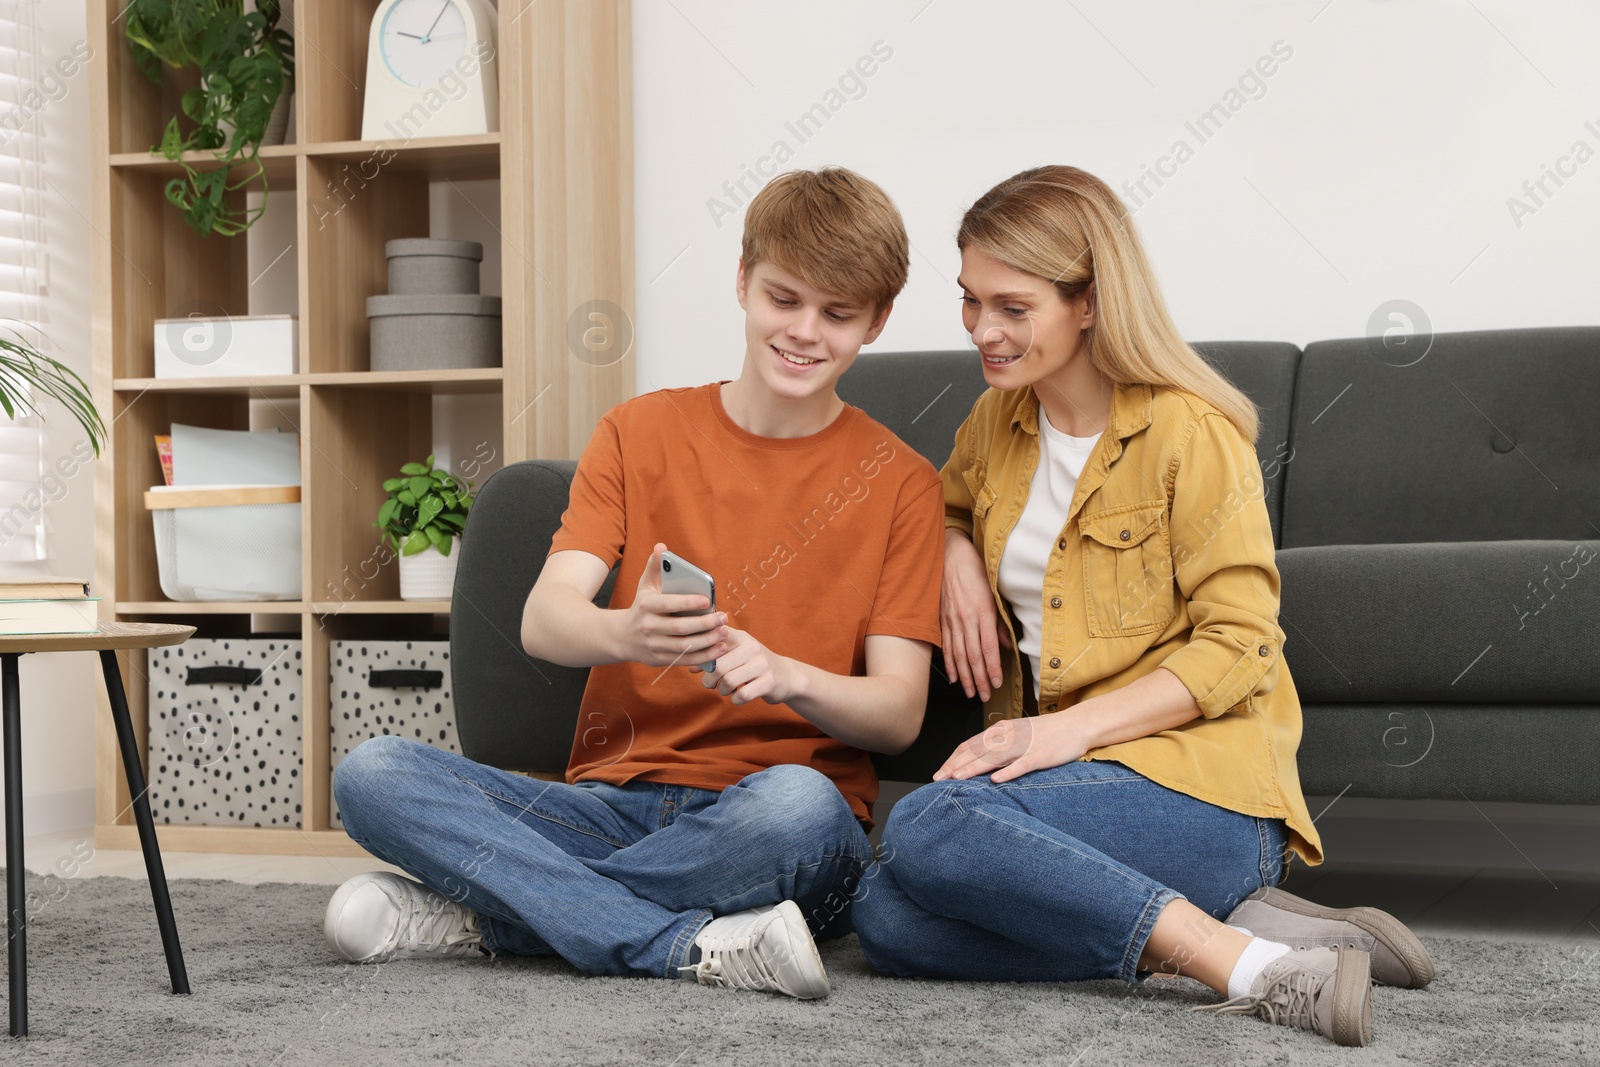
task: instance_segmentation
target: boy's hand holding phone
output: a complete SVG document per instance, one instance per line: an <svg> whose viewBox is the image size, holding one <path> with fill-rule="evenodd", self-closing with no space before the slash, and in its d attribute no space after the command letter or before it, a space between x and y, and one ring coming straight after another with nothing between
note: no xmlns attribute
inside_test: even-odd
<svg viewBox="0 0 1600 1067"><path fill-rule="evenodd" d="M677 613L706 611L712 607L710 596L662 592L662 558L667 546L657 543L640 577L632 605L621 611L623 632L619 659L657 666L706 663L711 665L727 648L727 615L719 612L685 615Z"/></svg>
<svg viewBox="0 0 1600 1067"><path fill-rule="evenodd" d="M792 700L802 682L802 677L793 660L770 651L750 633L725 626L727 636L721 645L727 650L719 653L713 669L704 673L701 684L731 698L732 704L739 705L761 698L770 704L787 703Z"/></svg>

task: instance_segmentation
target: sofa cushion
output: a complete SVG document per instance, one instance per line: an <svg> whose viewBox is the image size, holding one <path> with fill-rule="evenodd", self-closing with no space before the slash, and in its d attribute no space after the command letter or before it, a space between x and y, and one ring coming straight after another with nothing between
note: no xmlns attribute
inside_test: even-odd
<svg viewBox="0 0 1600 1067"><path fill-rule="evenodd" d="M1600 485L1600 326L1437 334L1414 350L1385 350L1380 340L1358 339L1317 342L1306 347L1300 363L1291 432L1294 457L1285 467L1283 546L1597 537L1593 509Z"/></svg>
<svg viewBox="0 0 1600 1067"><path fill-rule="evenodd" d="M1583 705L1443 705L1430 703L1311 705L1304 707L1304 731L1298 757L1302 789L1307 796L1352 796L1564 804L1600 804L1600 776L1594 772L1594 749L1600 738L1600 702Z"/></svg>
<svg viewBox="0 0 1600 1067"><path fill-rule="evenodd" d="M986 388L977 351L967 350L902 353L863 352L836 385L838 395L887 427L938 469L950 458L957 430Z"/></svg>
<svg viewBox="0 0 1600 1067"><path fill-rule="evenodd" d="M838 382L837 393L897 434L937 468L942 468L952 450L955 433L987 387L975 349L947 351L895 353L863 353ZM1267 505L1276 540L1280 528L1282 469L1291 454L1288 441L1292 390L1301 351L1292 343L1246 342L1196 342L1195 349L1257 405L1262 427L1256 445L1265 480Z"/></svg>
<svg viewBox="0 0 1600 1067"><path fill-rule="evenodd" d="M1266 503L1276 545L1281 543L1281 532L1284 471L1293 454L1289 436L1293 389L1301 353L1296 345L1277 342L1234 341L1230 342L1198 342L1193 345L1197 352L1254 402L1260 417L1256 451L1262 470Z"/></svg>
<svg viewBox="0 0 1600 1067"><path fill-rule="evenodd" d="M1279 622L1286 635L1284 655L1302 702L1429 701L1451 703L1600 703L1600 662L1596 639L1600 614L1600 540L1581 541L1521 541L1329 546L1283 549L1276 554L1282 587Z"/></svg>

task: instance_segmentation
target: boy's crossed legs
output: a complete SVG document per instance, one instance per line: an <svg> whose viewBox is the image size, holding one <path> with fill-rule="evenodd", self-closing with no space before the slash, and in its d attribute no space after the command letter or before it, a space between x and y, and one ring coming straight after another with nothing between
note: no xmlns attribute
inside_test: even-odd
<svg viewBox="0 0 1600 1067"><path fill-rule="evenodd" d="M587 973L677 977L701 955L697 940L713 918L793 901L818 937L849 933L849 895L872 856L865 834L831 779L808 767L782 764L748 776L722 792L656 783L551 783L488 767L458 755L396 736L367 740L339 764L333 787L348 834L370 852L406 870L435 892L471 910L487 951L522 955L558 954ZM793 929L788 936L804 940L804 929ZM714 927L707 937L731 932ZM789 926L800 927L791 908Z"/></svg>

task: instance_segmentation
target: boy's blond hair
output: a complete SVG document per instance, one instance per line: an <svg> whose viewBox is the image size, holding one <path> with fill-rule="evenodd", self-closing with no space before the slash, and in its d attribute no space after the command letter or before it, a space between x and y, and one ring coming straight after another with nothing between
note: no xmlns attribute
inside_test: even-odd
<svg viewBox="0 0 1600 1067"><path fill-rule="evenodd" d="M909 242L900 213L880 186L846 168L829 167L814 171L797 170L781 174L768 183L747 206L742 243L743 266L747 274L763 259L798 277L814 288L855 301L880 312L904 289L909 263Z"/></svg>

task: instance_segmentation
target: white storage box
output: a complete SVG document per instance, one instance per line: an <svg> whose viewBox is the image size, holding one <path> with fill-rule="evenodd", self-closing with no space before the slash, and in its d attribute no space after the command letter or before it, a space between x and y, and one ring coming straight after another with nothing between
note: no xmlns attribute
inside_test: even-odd
<svg viewBox="0 0 1600 1067"><path fill-rule="evenodd" d="M181 645L148 650L149 701L149 798L156 822L284 828L301 826L302 706L301 641L262 636L258 638L193 638Z"/></svg>
<svg viewBox="0 0 1600 1067"><path fill-rule="evenodd" d="M153 519L160 587L167 598L177 601L249 601L296 600L301 598L301 486L207 486L156 486L146 492L144 502Z"/></svg>
<svg viewBox="0 0 1600 1067"><path fill-rule="evenodd" d="M448 640L334 640L330 642L329 714L331 731L330 771L362 742L374 736L393 735L420 741L453 752L460 752L452 694ZM330 789L330 825L337 829L343 825Z"/></svg>
<svg viewBox="0 0 1600 1067"><path fill-rule="evenodd" d="M297 373L297 317L290 315L264 316L218 316L155 320L154 330L154 365L156 378L178 378L287 375Z"/></svg>

